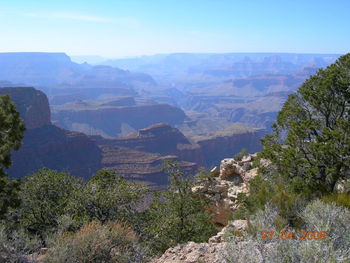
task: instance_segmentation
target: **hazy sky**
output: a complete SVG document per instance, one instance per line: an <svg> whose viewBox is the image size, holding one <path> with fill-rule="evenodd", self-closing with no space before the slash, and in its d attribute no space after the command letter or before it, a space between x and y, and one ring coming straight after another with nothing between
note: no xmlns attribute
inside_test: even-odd
<svg viewBox="0 0 350 263"><path fill-rule="evenodd" d="M288 52L311 53L345 53L350 51L350 0L97 0L62 0L58 1L48 0L0 0L0 52L34 51L57 52L65 52L71 55L98 55L106 57L120 57L147 54L181 52Z"/></svg>

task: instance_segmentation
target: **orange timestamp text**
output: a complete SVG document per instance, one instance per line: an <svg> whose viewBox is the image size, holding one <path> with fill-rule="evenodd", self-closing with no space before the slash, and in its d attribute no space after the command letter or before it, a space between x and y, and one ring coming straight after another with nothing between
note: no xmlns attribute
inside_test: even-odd
<svg viewBox="0 0 350 263"><path fill-rule="evenodd" d="M283 240L325 240L327 239L327 235L326 231L305 231L301 230L301 231L297 233L290 231L280 231L279 233L274 231L260 231L262 235L260 240L265 240L265 241L278 239Z"/></svg>

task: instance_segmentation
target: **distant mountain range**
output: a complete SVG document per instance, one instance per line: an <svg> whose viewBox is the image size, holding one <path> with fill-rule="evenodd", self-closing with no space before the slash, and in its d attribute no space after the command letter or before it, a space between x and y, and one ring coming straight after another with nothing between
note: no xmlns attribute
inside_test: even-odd
<svg viewBox="0 0 350 263"><path fill-rule="evenodd" d="M185 53L165 54L132 58L107 60L98 65L82 64L74 63L65 53L0 53L0 87L27 85L34 86L47 94L54 116L54 120L64 128L95 134L110 136L120 136L152 124L166 121L176 126L187 136L206 136L221 129L229 128L233 123L240 123L255 128L269 129L288 94L295 92L305 79L316 72L320 67L324 67L335 61L340 56L336 54L302 54L280 53L240 53L206 54ZM180 108L188 118L185 123L176 122L172 119L154 118L151 111L146 110L151 108L168 109ZM125 115L119 107L129 107L128 111L134 109L140 110L144 109L148 116L140 119L141 125L134 122L135 115ZM113 113L105 115L101 107L117 108L108 112L119 112L113 118ZM94 109L81 109L81 102L92 104ZM158 104L168 104L172 106L152 106ZM100 106L106 103L117 103L113 105ZM78 119L84 114L84 121ZM100 57L90 57L101 60ZM120 112L123 116L119 117Z"/></svg>
<svg viewBox="0 0 350 263"><path fill-rule="evenodd" d="M13 82L18 84L38 86L78 87L101 87L105 88L112 87L133 87L135 84L149 86L155 85L154 80L149 75L140 73L134 73L109 66L93 66L86 63L80 64L72 62L69 56L63 53L49 53L27 52L21 53L0 53L0 80Z"/></svg>
<svg viewBox="0 0 350 263"><path fill-rule="evenodd" d="M215 81L215 79L244 78L258 75L273 74L290 74L301 70L305 67L324 67L335 61L341 55L337 54L314 54L280 53L231 53L215 54L176 53L172 54L164 54L131 58L106 60L102 64L118 67L125 70L130 70L138 72L143 72L152 75L156 80L161 82L168 81L181 82L184 80L198 80L198 78Z"/></svg>

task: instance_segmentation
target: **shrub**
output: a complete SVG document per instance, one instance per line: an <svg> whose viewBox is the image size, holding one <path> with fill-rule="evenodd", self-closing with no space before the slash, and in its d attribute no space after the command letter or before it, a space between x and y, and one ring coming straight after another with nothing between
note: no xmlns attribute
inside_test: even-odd
<svg viewBox="0 0 350 263"><path fill-rule="evenodd" d="M134 222L138 206L145 196L148 191L147 187L141 184L125 180L123 176L117 175L114 171L110 170L102 169L95 174L84 186L80 192L76 192L74 198L74 203L70 209L75 218L79 218L88 222L93 220L97 220L103 223L112 220L119 220L123 221Z"/></svg>
<svg viewBox="0 0 350 263"><path fill-rule="evenodd" d="M69 262L79 262L83 263L94 262L114 263L135 262L145 262L145 256L141 252L142 250L138 247L137 242L138 238L131 228L125 224L121 223L109 222L102 224L95 221L83 226L83 227L74 234L65 233L57 237L45 258L44 257L44 262L48 263Z"/></svg>
<svg viewBox="0 0 350 263"><path fill-rule="evenodd" d="M261 210L252 217L251 223L255 231L245 235L245 240L243 241L233 235L226 248L222 262L238 262L268 262L277 263L284 262L288 263L305 262L315 263L320 262L350 262L350 211L346 208L337 206L333 203L325 203L317 200L308 204L299 215L304 223L303 230L308 231L326 231L326 240L283 240L276 238L279 232L276 227L275 219L279 214L278 210L274 207L270 205L265 206L265 210ZM265 241L261 239L261 234L255 234L265 230L270 230L275 231L274 239ZM287 231L299 232L299 230L288 228Z"/></svg>
<svg viewBox="0 0 350 263"><path fill-rule="evenodd" d="M185 243L189 241L200 242L207 242L209 237L216 233L216 229L214 225L211 221L211 214L204 209L208 206L208 201L202 198L198 192L192 192L193 183L191 178L184 175L179 169L178 164L174 163L168 163L167 170L171 178L171 183L168 189L163 192L158 194L151 204L148 210L144 214L147 219L143 229L145 240L148 242L154 253L162 253L168 248L176 245L180 243Z"/></svg>
<svg viewBox="0 0 350 263"><path fill-rule="evenodd" d="M0 262L15 263L24 263L29 262L28 255L34 253L40 248L42 244L40 240L35 236L28 234L24 229L20 229L15 231L10 231L4 224L0 224Z"/></svg>
<svg viewBox="0 0 350 263"><path fill-rule="evenodd" d="M249 219L250 216L260 210L265 210L266 205L270 204L276 208L278 212L278 217L276 217L276 221L278 229L281 229L287 226L298 227L301 223L298 217L298 214L305 205L306 201L302 196L291 191L287 187L283 180L279 178L270 177L265 175L259 175L251 180L250 185L250 191L249 195L239 195L238 200L241 204L240 208L230 215L232 219Z"/></svg>
<svg viewBox="0 0 350 263"><path fill-rule="evenodd" d="M242 148L240 152L235 155L234 156L233 158L238 161L241 161L244 157L248 155L249 153L248 149L244 148Z"/></svg>
<svg viewBox="0 0 350 263"><path fill-rule="evenodd" d="M21 225L23 226L32 232L44 236L47 231L55 231L57 227L59 218L66 213L72 199L73 193L80 189L81 183L78 179L65 173L61 173L53 170L42 169L37 172L25 178L23 184L21 185L20 196L22 203L18 212Z"/></svg>

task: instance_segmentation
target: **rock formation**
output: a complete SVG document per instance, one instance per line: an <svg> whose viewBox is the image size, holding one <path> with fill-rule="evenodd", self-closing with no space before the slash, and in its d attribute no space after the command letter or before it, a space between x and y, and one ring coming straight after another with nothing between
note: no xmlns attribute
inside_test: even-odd
<svg viewBox="0 0 350 263"><path fill-rule="evenodd" d="M71 173L73 175L84 177L88 177L96 171L101 168L101 153L99 148L84 134L69 131L61 129L51 124L50 117L50 111L47 98L45 94L33 88L27 87L19 88L0 88L0 94L9 94L21 116L25 120L26 129L24 136L23 143L20 149L12 154L13 166L7 171L11 176L19 178L34 172L43 167Z"/></svg>
<svg viewBox="0 0 350 263"><path fill-rule="evenodd" d="M89 104L83 105L72 104L59 106L53 108L52 119L57 122L61 128L82 132L89 135L101 135L108 138L116 137L126 135L122 128L127 126L129 132L145 128L156 123L165 122L174 125L182 123L186 117L185 113L181 109L165 104L126 106L122 107L118 106L105 105L105 106L100 105L97 107Z"/></svg>
<svg viewBox="0 0 350 263"><path fill-rule="evenodd" d="M228 158L221 161L220 170L216 167L212 169L212 176L193 188L192 191L199 191L203 196L211 201L211 207L208 209L214 214L213 220L216 224L224 226L227 225L229 216L231 212L238 208L239 205L238 198L239 193L248 193L249 185L249 181L257 175L257 168L253 168L252 164L253 160L256 156L255 154L247 156L240 161L238 161L232 158Z"/></svg>
<svg viewBox="0 0 350 263"><path fill-rule="evenodd" d="M226 244L226 240L227 236L234 233L247 231L248 223L246 220L236 220L229 222L228 219L229 214L235 210L239 205L237 198L239 193L249 193L249 181L257 175L257 168L252 168L252 163L257 154L246 155L241 161L230 158L225 159L221 161L220 168L214 167L211 171L211 177L198 182L197 186L193 187L192 191L199 191L203 196L211 201L210 211L214 214L213 221L219 225L224 226L221 231L214 236L208 239L208 243L198 243L190 242L186 244L179 245L173 248L169 248L160 258L154 260L152 263L195 263L199 262L214 263L220 263L225 262L224 255Z"/></svg>
<svg viewBox="0 0 350 263"><path fill-rule="evenodd" d="M140 130L127 136L114 139L105 139L100 136L95 136L93 137L99 145L106 145L113 146L124 147L140 151L163 154L175 154L179 144L191 144L187 138L177 129L173 127L166 123L158 123L145 128Z"/></svg>
<svg viewBox="0 0 350 263"><path fill-rule="evenodd" d="M102 158L101 165L105 168L114 170L119 174L125 175L127 179L131 179L143 182L152 186L163 186L169 184L168 175L163 171L164 165L167 160L176 161L180 163L181 170L188 174L194 174L196 171L198 166L194 163L179 160L178 156L170 155L163 155L145 152L137 151L127 148L114 146L100 145L102 153Z"/></svg>
<svg viewBox="0 0 350 263"><path fill-rule="evenodd" d="M26 129L30 129L39 128L43 126L51 124L50 115L50 110L47 97L44 93L40 91L29 87L27 88L15 87L11 88L0 88L0 95L5 94L9 94L12 100L15 102L17 110L19 111L21 116L25 120Z"/></svg>
<svg viewBox="0 0 350 263"><path fill-rule="evenodd" d="M149 75L140 73L135 73L108 66L92 66L86 63L82 64L78 64L71 61L70 57L63 53L26 52L12 52L10 53L0 53L0 79L17 83L25 83L26 85L45 86L56 86L60 85L67 86L92 87L99 87L103 88L123 86L133 86L137 84L139 86L154 86L155 82Z"/></svg>

